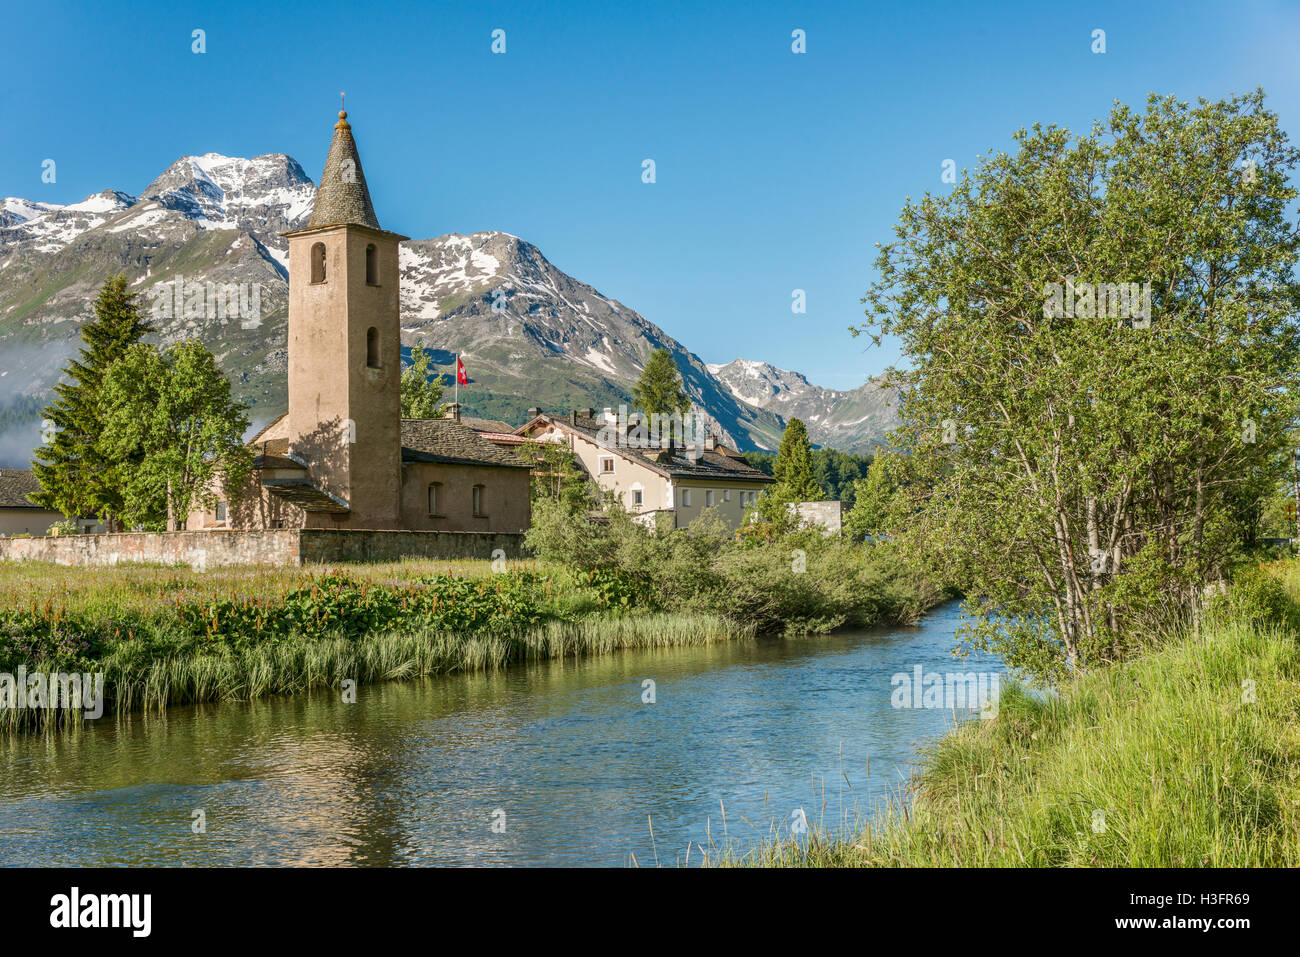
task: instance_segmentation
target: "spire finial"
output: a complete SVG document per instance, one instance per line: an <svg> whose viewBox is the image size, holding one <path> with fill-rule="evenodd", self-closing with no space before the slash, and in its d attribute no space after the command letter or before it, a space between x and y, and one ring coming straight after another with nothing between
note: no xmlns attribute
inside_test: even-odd
<svg viewBox="0 0 1300 957"><path fill-rule="evenodd" d="M341 108L338 115L339 119L335 129L351 129L347 121L347 114L345 108L345 92L340 92L341 102Z"/></svg>

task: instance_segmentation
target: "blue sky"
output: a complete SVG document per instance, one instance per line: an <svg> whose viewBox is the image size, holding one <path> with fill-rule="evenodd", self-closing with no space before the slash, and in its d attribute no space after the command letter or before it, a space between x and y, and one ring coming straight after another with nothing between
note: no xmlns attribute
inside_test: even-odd
<svg viewBox="0 0 1300 957"><path fill-rule="evenodd" d="M117 7L62 3L10 5L3 15L6 54L0 68L0 194L71 203L110 186L135 194L180 154L288 152L318 179L343 89L381 224L416 238L497 228L531 240L558 267L644 314L710 363L742 356L801 371L821 386L852 389L897 357L846 334L861 313L876 241L887 241L905 196L943 190L941 163L973 166L978 154L1007 147L1014 130L1041 120L1083 130L1117 99L1138 104L1150 91L1215 98L1263 86L1292 136L1300 134L1300 4L1293 2L996 3L948 2L778 4L336 3L141 3ZM45 157L58 162L55 185L39 179ZM793 289L806 290L807 313L790 312ZM791 53L791 31L806 31L807 53ZM192 30L206 30L206 54L191 53ZM506 30L506 54L491 53L491 32ZM1093 29L1106 31L1106 53L1091 53ZM645 158L656 162L657 183L640 180Z"/></svg>

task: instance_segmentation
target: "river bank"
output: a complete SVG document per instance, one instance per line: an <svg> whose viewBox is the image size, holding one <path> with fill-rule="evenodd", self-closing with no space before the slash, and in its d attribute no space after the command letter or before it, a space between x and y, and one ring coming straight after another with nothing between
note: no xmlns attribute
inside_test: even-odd
<svg viewBox="0 0 1300 957"><path fill-rule="evenodd" d="M724 863L754 866L886 866L1293 867L1300 864L1300 657L1295 604L1280 615L1253 598L1227 601L1213 611L1201 630L1155 646L1136 660L1088 673L1053 697L1031 696L1016 688L1003 692L996 719L965 724L924 750L923 768L892 807L848 837L813 830L801 840L773 839L748 853L729 856ZM1293 604L1300 595L1300 564L1273 569L1285 582Z"/></svg>
<svg viewBox="0 0 1300 957"><path fill-rule="evenodd" d="M203 572L156 566L75 569L27 563L0 563L0 673L103 674L104 714L333 688L348 692L363 684L469 670L494 670L521 663L647 648L698 645L750 639L780 622L791 634L909 620L940 597L937 591L914 589L873 567L877 586L850 596L803 575L797 600L775 608L746 602L720 607L677 590L651 591L639 577L616 570L582 572L554 564L531 562L411 562L333 569L225 569ZM80 724L81 712L72 708L11 707L0 710L0 722L12 729ZM785 555L769 551L769 560L785 564ZM757 549L747 572L766 556Z"/></svg>

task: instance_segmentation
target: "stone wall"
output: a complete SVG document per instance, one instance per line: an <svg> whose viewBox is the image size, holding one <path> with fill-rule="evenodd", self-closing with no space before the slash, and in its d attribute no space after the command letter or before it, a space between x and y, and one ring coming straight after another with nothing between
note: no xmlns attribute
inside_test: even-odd
<svg viewBox="0 0 1300 957"><path fill-rule="evenodd" d="M426 557L440 559L491 559L495 550L502 549L507 558L521 558L523 550L523 535L516 533L492 533L437 531L376 531L337 529L304 529L299 532L300 564L364 561L395 561L405 557Z"/></svg>
<svg viewBox="0 0 1300 957"><path fill-rule="evenodd" d="M802 523L822 527L825 535L838 534L842 530L844 515L844 503L840 501L797 502L789 506L791 511L796 514Z"/></svg>
<svg viewBox="0 0 1300 957"><path fill-rule="evenodd" d="M281 566L368 561L395 561L405 557L490 559L498 548L510 559L522 555L523 536L519 534L492 534L461 532L425 532L316 529L283 529L252 531L211 530L164 533L131 533L0 539L0 560L37 561L79 566L107 566L127 563L184 564L198 570L216 566L246 565Z"/></svg>

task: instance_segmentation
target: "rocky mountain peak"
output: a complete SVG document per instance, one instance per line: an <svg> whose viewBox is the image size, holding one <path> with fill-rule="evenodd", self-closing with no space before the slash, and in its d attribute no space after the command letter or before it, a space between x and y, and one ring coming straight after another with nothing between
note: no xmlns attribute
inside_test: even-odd
<svg viewBox="0 0 1300 957"><path fill-rule="evenodd" d="M137 197L111 189L66 206L13 198L0 202L0 349L12 356L19 343L31 343L33 376L0 378L0 412L15 401L43 398L57 378L61 358L77 348L78 331L103 280L124 272L135 290L152 297L158 286L183 276L187 282L242 283L259 290L260 314L251 322L242 316L175 316L159 323L158 338L164 344L194 337L208 344L260 422L284 411L287 361L287 243L280 234L307 225L317 190L296 160L277 152L247 159L209 153L178 158ZM710 367L656 324L557 267L538 247L512 234L491 230L403 242L399 251L402 345L422 344L432 352L436 371L447 375L458 353L465 359L471 382L460 391L468 413L518 422L532 405L556 412L630 404L631 389L650 354L658 348L671 352L696 409L706 414L720 439L735 447L775 449L788 416L798 414L808 423L813 441L852 450L869 445L892 423L889 407L874 385L843 394L813 386L801 375L745 358Z"/></svg>
<svg viewBox="0 0 1300 957"><path fill-rule="evenodd" d="M296 160L285 154L266 154L247 159L209 153L199 156L183 156L146 187L141 196L182 214L203 229L241 229L253 233L260 242L278 249L286 248L278 233L306 225L315 197L315 185Z"/></svg>

